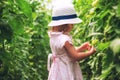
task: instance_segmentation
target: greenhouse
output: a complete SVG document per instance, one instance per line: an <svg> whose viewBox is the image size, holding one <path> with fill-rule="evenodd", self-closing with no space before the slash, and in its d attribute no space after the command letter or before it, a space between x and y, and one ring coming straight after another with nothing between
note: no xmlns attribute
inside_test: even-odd
<svg viewBox="0 0 120 80"><path fill-rule="evenodd" d="M51 20L52 8L52 0L0 0L0 80L47 80L48 78L47 62L48 56L51 52L49 40L48 31L51 29L48 25ZM74 6L75 9L78 17L83 21L79 24L75 24L73 29L71 33L73 38L73 44L77 47L81 45L81 44L85 42L89 42L90 44L96 48L96 53L91 56L79 61L79 64L81 68L83 77L83 80L120 80L120 0L68 0L68 2L71 1ZM66 2L65 5L67 2L67 0L63 0Z"/></svg>

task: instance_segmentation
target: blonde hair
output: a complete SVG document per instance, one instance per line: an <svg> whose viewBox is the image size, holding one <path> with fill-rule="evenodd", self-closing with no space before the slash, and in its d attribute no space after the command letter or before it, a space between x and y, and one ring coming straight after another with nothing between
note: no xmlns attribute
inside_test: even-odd
<svg viewBox="0 0 120 80"><path fill-rule="evenodd" d="M68 30L69 26L68 24L64 24L64 25L55 26L51 28L52 31L55 32L53 31L63 32L64 33Z"/></svg>

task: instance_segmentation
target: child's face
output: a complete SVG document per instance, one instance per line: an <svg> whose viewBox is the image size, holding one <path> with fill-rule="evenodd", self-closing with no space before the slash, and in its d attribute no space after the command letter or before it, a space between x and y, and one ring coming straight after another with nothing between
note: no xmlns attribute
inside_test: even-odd
<svg viewBox="0 0 120 80"><path fill-rule="evenodd" d="M66 32L70 32L73 28L73 24L68 24L68 28Z"/></svg>

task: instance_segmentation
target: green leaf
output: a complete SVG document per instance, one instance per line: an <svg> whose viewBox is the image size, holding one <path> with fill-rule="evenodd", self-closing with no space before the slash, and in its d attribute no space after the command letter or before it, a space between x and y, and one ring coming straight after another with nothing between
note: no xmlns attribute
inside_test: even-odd
<svg viewBox="0 0 120 80"><path fill-rule="evenodd" d="M101 63L102 61L102 70L104 70L108 69L109 66L113 63L114 63L114 57L111 51L109 50L108 49L107 53L104 53L102 59Z"/></svg>
<svg viewBox="0 0 120 80"><path fill-rule="evenodd" d="M115 32L118 34L120 34L120 28L115 28Z"/></svg>
<svg viewBox="0 0 120 80"><path fill-rule="evenodd" d="M117 11L119 18L120 16L120 0L118 6Z"/></svg>
<svg viewBox="0 0 120 80"><path fill-rule="evenodd" d="M112 27L107 24L107 25L104 29L104 34L110 32Z"/></svg>
<svg viewBox="0 0 120 80"><path fill-rule="evenodd" d="M32 21L32 10L29 3L25 0L15 0L17 4L23 12L25 15L26 16Z"/></svg>
<svg viewBox="0 0 120 80"><path fill-rule="evenodd" d="M107 43L102 43L98 44L97 49L101 51L102 51L108 48L110 44L110 42L105 42Z"/></svg>
<svg viewBox="0 0 120 80"><path fill-rule="evenodd" d="M99 78L97 79L104 80L107 78L105 77L109 77L108 76L111 72L112 68L113 70L114 65L112 63L106 70L102 70L102 72L101 76L97 77Z"/></svg>
<svg viewBox="0 0 120 80"><path fill-rule="evenodd" d="M102 19L107 15L109 15L107 14L111 12L108 10L106 11L104 11L103 14L102 13L99 17Z"/></svg>
<svg viewBox="0 0 120 80"><path fill-rule="evenodd" d="M3 42L6 38L7 41L11 41L12 40L13 32L9 24L5 23L0 23L0 43L2 41Z"/></svg>
<svg viewBox="0 0 120 80"><path fill-rule="evenodd" d="M20 21L20 20L16 18L10 17L9 21L8 22L13 30L15 32L13 33L20 34L24 32L24 27L22 21Z"/></svg>
<svg viewBox="0 0 120 80"><path fill-rule="evenodd" d="M120 73L120 64L119 63L115 65L115 67L118 73L119 71Z"/></svg>
<svg viewBox="0 0 120 80"><path fill-rule="evenodd" d="M88 37L95 36L103 36L103 33L92 33L88 35Z"/></svg>

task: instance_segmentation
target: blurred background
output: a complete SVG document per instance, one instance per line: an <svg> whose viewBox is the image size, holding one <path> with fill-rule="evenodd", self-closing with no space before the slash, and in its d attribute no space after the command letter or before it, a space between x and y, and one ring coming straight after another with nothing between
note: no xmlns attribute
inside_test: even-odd
<svg viewBox="0 0 120 80"><path fill-rule="evenodd" d="M51 10L52 6L51 4L51 0L0 0L0 80L47 80L48 75L47 66L47 57L50 52L51 54L51 51L49 45L49 38L47 33L49 29L48 24L51 20ZM96 54L92 55L92 56L87 58L84 60L80 61L80 65L83 73L84 80L120 80L120 1L118 0L70 0L70 2L73 2L79 18L80 18L84 21L80 24L75 25L74 29L71 33L73 36L73 42L75 46L79 46L83 43L87 41L89 42L96 47L97 51Z"/></svg>

